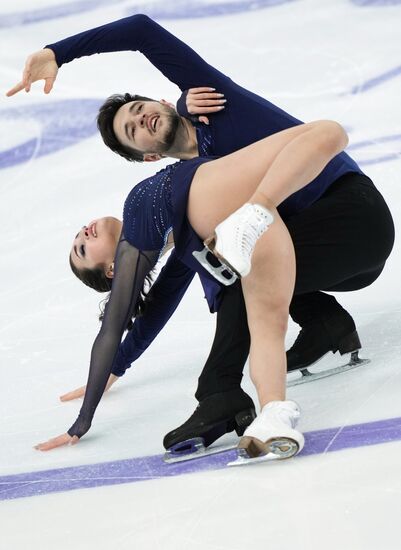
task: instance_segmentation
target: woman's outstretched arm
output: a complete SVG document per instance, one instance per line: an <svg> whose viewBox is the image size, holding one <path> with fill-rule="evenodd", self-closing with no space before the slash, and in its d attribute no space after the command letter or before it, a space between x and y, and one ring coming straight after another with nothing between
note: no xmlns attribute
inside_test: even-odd
<svg viewBox="0 0 401 550"><path fill-rule="evenodd" d="M135 319L132 330L128 331L115 356L112 369L105 391L121 377L125 374L126 370L145 352L168 322L175 311L193 279L195 272L180 261L173 250L170 257L154 283L147 297L147 302L145 314ZM61 401L67 401L85 396L86 385L60 396Z"/></svg>
<svg viewBox="0 0 401 550"><path fill-rule="evenodd" d="M110 299L106 307L105 314L100 331L93 344L91 356L89 374L84 401L77 419L66 434L35 447L39 450L49 450L58 446L74 442L81 437L90 429L93 417L98 404L103 394L112 369L113 361L128 321L132 316L139 294L142 288L145 277L154 266L158 258L159 251L142 252L131 246L122 234L117 250L115 261L115 274Z"/></svg>
<svg viewBox="0 0 401 550"><path fill-rule="evenodd" d="M60 401L65 402L84 397L85 396L86 386L82 386L78 388L60 396ZM117 381L119 377L113 374L110 374L110 375L105 388L105 392Z"/></svg>

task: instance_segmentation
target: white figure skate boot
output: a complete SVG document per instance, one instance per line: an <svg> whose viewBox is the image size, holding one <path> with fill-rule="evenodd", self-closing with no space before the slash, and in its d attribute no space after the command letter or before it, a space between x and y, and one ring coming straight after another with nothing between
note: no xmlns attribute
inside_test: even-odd
<svg viewBox="0 0 401 550"><path fill-rule="evenodd" d="M225 285L230 285L238 278L246 276L251 271L251 257L257 241L268 228L274 220L273 214L266 208L258 204L246 203L217 226L213 235L204 241L205 249L201 252L192 253L200 263L217 279ZM209 261L207 255L208 250L224 265L217 266ZM223 276L228 271L229 276Z"/></svg>
<svg viewBox="0 0 401 550"><path fill-rule="evenodd" d="M292 401L272 401L263 407L260 413L257 417L246 430L238 445L238 455L249 458L253 458L272 453L276 459L290 458L299 452L304 447L304 438L301 432L295 429L300 415L300 410L298 405Z"/></svg>

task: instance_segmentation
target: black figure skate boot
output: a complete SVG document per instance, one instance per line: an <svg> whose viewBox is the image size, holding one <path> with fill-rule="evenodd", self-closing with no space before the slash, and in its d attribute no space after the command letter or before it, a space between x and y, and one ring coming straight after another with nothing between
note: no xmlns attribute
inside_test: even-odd
<svg viewBox="0 0 401 550"><path fill-rule="evenodd" d="M287 352L287 372L309 367L318 361L326 354L330 351L334 353L339 351L341 355L355 352L361 348L361 344L354 321L348 312L342 309L327 318L323 317L304 326L301 330L296 340L293 345Z"/></svg>
<svg viewBox="0 0 401 550"><path fill-rule="evenodd" d="M256 417L254 404L251 398L240 388L232 390L214 394L201 401L192 415L186 422L174 430L170 432L164 437L163 444L166 449L174 448L176 453L191 447L191 440L198 439L202 440L204 447L208 447L216 440L225 434L234 431L240 436Z"/></svg>

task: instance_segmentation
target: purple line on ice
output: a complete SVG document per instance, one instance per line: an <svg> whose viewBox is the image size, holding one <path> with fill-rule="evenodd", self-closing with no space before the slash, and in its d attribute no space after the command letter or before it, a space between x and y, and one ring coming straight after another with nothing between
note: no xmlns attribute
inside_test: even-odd
<svg viewBox="0 0 401 550"><path fill-rule="evenodd" d="M142 457L88 465L5 476L0 477L0 500L8 500L80 489L136 482L210 470L224 469L228 463L236 458L236 451L227 451L220 454L210 456L187 462L172 464L164 464L162 455ZM401 417L354 425L339 428L332 428L305 433L305 447L299 457L318 454L346 449L397 441L401 440Z"/></svg>
<svg viewBox="0 0 401 550"><path fill-rule="evenodd" d="M358 94L369 90L387 81L397 77L401 75L401 65L395 67L384 73L368 80L358 85L354 86L351 90L351 94Z"/></svg>

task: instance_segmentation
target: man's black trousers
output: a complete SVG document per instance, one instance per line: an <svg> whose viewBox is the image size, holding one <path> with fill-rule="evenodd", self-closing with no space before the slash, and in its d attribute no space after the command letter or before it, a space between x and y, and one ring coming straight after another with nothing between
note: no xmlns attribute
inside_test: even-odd
<svg viewBox="0 0 401 550"><path fill-rule="evenodd" d="M368 177L355 173L350 173L339 178L317 202L285 222L293 241L296 255L296 281L294 295L290 307L290 315L295 322L302 326L312 321L328 318L341 307L334 297L321 291L354 291L370 285L378 278L392 249L394 240L394 226L390 212L382 196ZM240 281L224 290L222 302L217 315L216 333L211 351L200 377L196 397L200 401L213 394L237 388L241 382L243 369L249 352L250 340L245 306Z"/></svg>

